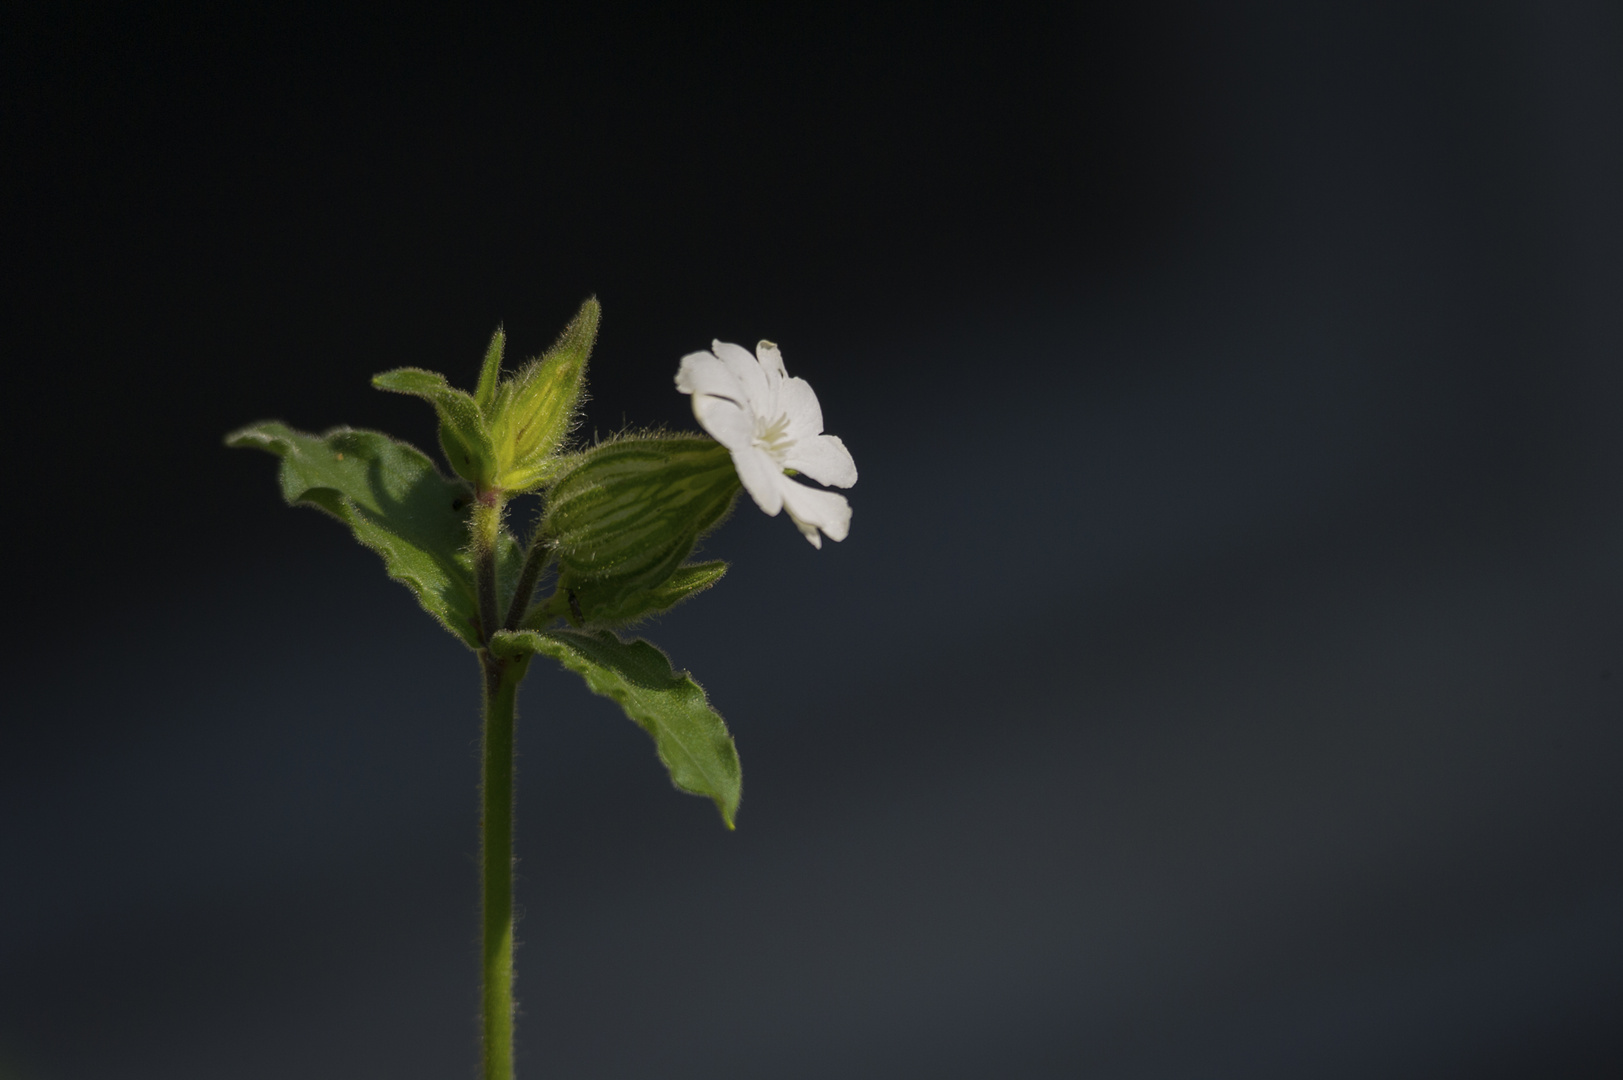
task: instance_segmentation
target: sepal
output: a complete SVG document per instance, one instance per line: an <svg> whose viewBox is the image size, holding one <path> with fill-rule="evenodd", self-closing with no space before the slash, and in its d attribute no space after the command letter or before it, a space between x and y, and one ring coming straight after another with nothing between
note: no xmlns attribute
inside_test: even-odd
<svg viewBox="0 0 1623 1080"><path fill-rule="evenodd" d="M662 584L619 599L608 598L591 582L558 591L544 604L537 606L525 621L527 627L540 628L560 617L596 626L626 626L663 612L714 584L727 572L728 564L723 561L718 560L681 566Z"/></svg>

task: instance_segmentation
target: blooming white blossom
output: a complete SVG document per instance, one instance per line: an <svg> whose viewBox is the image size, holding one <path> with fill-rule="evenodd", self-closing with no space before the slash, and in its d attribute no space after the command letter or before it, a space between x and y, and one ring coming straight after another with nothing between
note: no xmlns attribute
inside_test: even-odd
<svg viewBox="0 0 1623 1080"><path fill-rule="evenodd" d="M822 483L847 489L857 481L857 471L849 451L837 436L823 434L823 421L818 399L806 380L788 376L776 344L760 341L754 357L738 345L714 340L712 351L691 353L683 358L676 378L677 390L692 395L694 414L705 430L730 451L740 481L760 508L771 517L783 508L808 541L820 549L822 533L838 542L847 536L852 510L844 496L799 484L785 473L789 469Z"/></svg>

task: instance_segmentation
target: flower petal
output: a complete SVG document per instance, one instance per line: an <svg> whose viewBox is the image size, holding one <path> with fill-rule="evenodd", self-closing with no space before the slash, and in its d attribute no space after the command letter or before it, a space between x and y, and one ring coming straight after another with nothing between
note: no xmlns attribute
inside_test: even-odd
<svg viewBox="0 0 1623 1080"><path fill-rule="evenodd" d="M757 417L767 418L767 410L773 403L769 394L766 379L760 364L755 357L738 345L717 340L712 342L714 353L739 382L750 408Z"/></svg>
<svg viewBox="0 0 1623 1080"><path fill-rule="evenodd" d="M746 445L741 447L729 447L734 465L742 485L763 512L770 516L776 516L784 504L784 485L787 481L776 462L764 451L752 445Z"/></svg>
<svg viewBox="0 0 1623 1080"><path fill-rule="evenodd" d="M773 418L781 411L780 393L783 382L788 378L781 354L776 344L762 339L756 347L756 356L763 373L768 390L770 414Z"/></svg>
<svg viewBox="0 0 1623 1080"><path fill-rule="evenodd" d="M783 466L797 471L820 483L843 488L850 488L857 481L857 471L851 454L838 437L830 435L818 435L807 439L797 440L784 457Z"/></svg>
<svg viewBox="0 0 1623 1080"><path fill-rule="evenodd" d="M793 521L814 547L821 547L818 529L836 541L842 541L848 534L851 512L850 505L844 497L838 494L805 486L783 476L781 487L783 503Z"/></svg>
<svg viewBox="0 0 1623 1080"><path fill-rule="evenodd" d="M780 393L779 406L782 413L788 417L787 437L797 440L808 439L823 432L823 419L816 394L805 380L797 377L792 377L785 380Z"/></svg>
<svg viewBox="0 0 1623 1080"><path fill-rule="evenodd" d="M686 394L708 394L732 399L743 407L747 400L742 385L722 361L709 352L695 352L683 357L676 378L676 386L679 392Z"/></svg>
<svg viewBox="0 0 1623 1080"><path fill-rule="evenodd" d="M741 449L752 447L755 426L753 417L745 406L729 399L703 394L694 394L692 400L694 414L699 423L709 434L735 454Z"/></svg>

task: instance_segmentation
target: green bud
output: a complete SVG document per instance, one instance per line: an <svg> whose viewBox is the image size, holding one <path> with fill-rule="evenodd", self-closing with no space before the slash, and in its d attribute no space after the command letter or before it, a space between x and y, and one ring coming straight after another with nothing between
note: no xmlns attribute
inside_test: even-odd
<svg viewBox="0 0 1623 1080"><path fill-rule="evenodd" d="M741 487L728 450L704 437L623 438L591 449L548 491L548 507L540 527L559 557L559 597L574 597L570 612L576 622L623 622L663 609L713 582L725 568L681 567L699 538L727 515Z"/></svg>
<svg viewBox="0 0 1623 1080"><path fill-rule="evenodd" d="M488 392L490 403L484 407L498 464L496 482L503 489L516 492L531 490L548 481L558 466L555 454L573 426L582 395L585 370L600 322L600 306L595 297L587 300L551 349L489 393L482 374L480 385L482 399ZM493 363L487 353L486 370L499 366L499 358ZM500 347L493 341L492 353Z"/></svg>

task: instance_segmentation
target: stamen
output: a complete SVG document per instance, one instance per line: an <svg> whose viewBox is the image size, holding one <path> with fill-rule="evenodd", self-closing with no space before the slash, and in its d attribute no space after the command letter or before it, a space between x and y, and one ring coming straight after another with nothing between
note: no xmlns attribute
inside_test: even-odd
<svg viewBox="0 0 1623 1080"><path fill-rule="evenodd" d="M757 419L757 431L753 441L756 446L777 458L782 458L795 441L786 437L789 424L788 414L783 414L767 425Z"/></svg>

